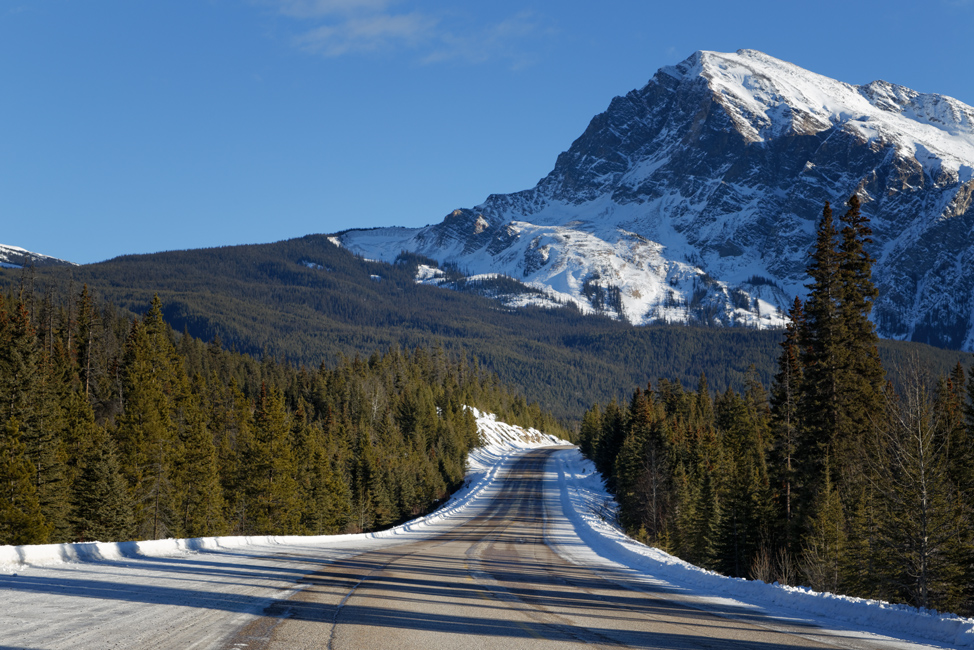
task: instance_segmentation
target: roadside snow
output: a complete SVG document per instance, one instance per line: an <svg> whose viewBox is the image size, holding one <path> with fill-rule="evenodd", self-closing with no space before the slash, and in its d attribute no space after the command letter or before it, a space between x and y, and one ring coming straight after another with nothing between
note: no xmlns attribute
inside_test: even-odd
<svg viewBox="0 0 974 650"><path fill-rule="evenodd" d="M523 430L474 409L483 446L470 453L466 483L444 506L429 515L389 530L364 535L223 537L135 542L0 547L0 647L62 648L93 647L157 648L161 637L172 647L210 647L277 600L286 598L305 587L300 578L326 564L367 552L434 537L476 516L489 507L501 487L504 475L526 449L565 442L535 430ZM719 576L627 538L615 523L615 506L590 462L574 448L553 453L545 474L546 542L563 557L656 589L666 589L685 602L703 609L767 615L785 621L824 627L831 636L855 640L886 649L918 648L918 644L974 649L974 620L917 611L913 608Z"/></svg>
<svg viewBox="0 0 974 650"><path fill-rule="evenodd" d="M0 546L0 648L45 648L51 650L103 647L154 649L161 647L212 648L274 603L308 587L300 579L324 565L368 552L435 537L480 514L489 507L501 487L503 476L526 448L550 445L555 439L530 430L518 438L510 427L490 415L474 411L486 445L471 452L464 486L437 511L397 527L376 533L326 536L267 536L153 540L139 542Z"/></svg>
<svg viewBox="0 0 974 650"><path fill-rule="evenodd" d="M908 606L818 592L808 589L728 577L697 567L655 548L646 546L626 536L615 522L616 506L591 462L583 457L577 448L556 452L549 461L546 479L557 485L545 490L547 511L564 517L554 517L548 524L549 545L562 556L576 563L629 571L646 584L678 592L686 600L706 609L711 606L746 608L772 617L809 623L837 632L841 636L879 642L885 649L916 647L916 643L935 643L939 647L974 648L974 619L921 611Z"/></svg>

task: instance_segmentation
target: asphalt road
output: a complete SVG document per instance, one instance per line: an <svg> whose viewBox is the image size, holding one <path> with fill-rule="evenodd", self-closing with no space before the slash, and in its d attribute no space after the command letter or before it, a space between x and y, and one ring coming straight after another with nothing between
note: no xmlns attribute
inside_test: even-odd
<svg viewBox="0 0 974 650"><path fill-rule="evenodd" d="M542 471L549 449L527 453L511 471L498 497L484 513L431 540L406 544L334 562L302 578L302 588L287 599L279 600L226 641L224 648L284 649L445 648L569 648L579 646L674 649L697 648L784 650L800 648L893 648L808 625L768 618L736 605L703 607L677 592L650 588L621 572L572 564L561 558L545 543Z"/></svg>

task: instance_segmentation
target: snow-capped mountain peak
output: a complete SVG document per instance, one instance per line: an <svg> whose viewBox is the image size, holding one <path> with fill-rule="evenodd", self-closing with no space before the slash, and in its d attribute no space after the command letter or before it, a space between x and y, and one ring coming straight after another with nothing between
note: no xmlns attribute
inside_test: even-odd
<svg viewBox="0 0 974 650"><path fill-rule="evenodd" d="M790 134L816 134L839 125L870 143L895 144L903 154L912 155L925 151L924 161L943 159L945 169L955 174L964 166L964 180L970 180L974 155L974 109L954 99L940 95L927 95L883 81L875 81L864 86L855 86L804 70L794 65L753 50L740 50L734 53L699 52L693 73L706 80L715 97L731 115L743 135L754 141Z"/></svg>
<svg viewBox="0 0 974 650"><path fill-rule="evenodd" d="M548 294L537 301L572 302L584 310L604 312L640 324L662 320L762 327L778 327L795 295L803 296L808 252L824 202L830 201L837 211L856 192L874 229L874 279L881 292L873 314L882 335L972 349L974 340L974 109L957 100L879 81L859 86L832 79L750 49L733 53L698 51L680 64L659 70L645 87L612 100L534 188L513 194L493 195L475 208L454 210L442 223L422 228L351 231L341 236L342 244L369 258L391 259L406 249L478 274L502 273Z"/></svg>

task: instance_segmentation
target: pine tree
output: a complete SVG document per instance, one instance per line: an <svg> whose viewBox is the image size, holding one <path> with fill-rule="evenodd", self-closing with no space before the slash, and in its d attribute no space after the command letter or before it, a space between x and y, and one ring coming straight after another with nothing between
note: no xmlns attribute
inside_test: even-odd
<svg viewBox="0 0 974 650"><path fill-rule="evenodd" d="M826 204L808 269L812 281L806 306L805 349L802 361L805 371L799 412L802 424L800 474L795 480L812 486L821 475L821 460L827 451L831 453L839 490L847 510L852 511L856 495L860 494L863 481L861 462L872 427L882 418L882 388L884 373L877 353L875 328L868 319L877 292L870 279L872 260L865 247L870 243L868 221L861 212L859 199L854 195L848 200L849 209L843 218L846 224L840 236L833 221L830 206ZM806 497L813 492L805 489Z"/></svg>
<svg viewBox="0 0 974 650"><path fill-rule="evenodd" d="M717 406L718 427L721 432L725 461L725 476L720 494L722 518L718 546L718 565L720 570L731 575L748 576L753 561L768 538L770 523L770 497L765 459L766 441L762 439L761 432L765 425L750 413L746 399L728 390L719 400Z"/></svg>
<svg viewBox="0 0 974 650"><path fill-rule="evenodd" d="M582 452L587 458L592 459L597 455L600 443L600 439L602 424L602 414L599 405L596 403L588 410L583 415L579 432L579 446Z"/></svg>
<svg viewBox="0 0 974 650"><path fill-rule="evenodd" d="M789 313L789 321L785 331L785 338L781 344L782 350L772 388L772 453L774 460L774 484L779 493L778 499L781 518L779 526L784 542L790 553L797 552L799 535L796 514L792 508L793 494L801 490L796 480L802 473L798 466L799 460L808 456L799 450L800 436L800 418L799 407L804 371L802 360L802 344L805 326L802 302L797 297Z"/></svg>
<svg viewBox="0 0 974 650"><path fill-rule="evenodd" d="M62 424L53 366L40 348L26 303L20 300L11 319L0 322L0 393L3 397L0 407L0 422L16 421L20 428L19 438L33 467L33 481L37 498L46 522L50 525L51 541L67 541L69 532L66 516L69 505L69 487L65 479L66 459L61 432Z"/></svg>
<svg viewBox="0 0 974 650"><path fill-rule="evenodd" d="M47 540L52 528L45 520L42 514L33 479L35 471L26 453L26 448L20 440L20 428L16 419L8 419L0 432L0 545L19 545L43 543Z"/></svg>
<svg viewBox="0 0 974 650"><path fill-rule="evenodd" d="M882 390L886 376L879 358L875 326L869 319L874 301L879 293L871 281L871 270L874 260L865 248L872 242L868 218L861 213L859 197L853 193L848 202L849 209L843 217L844 226L841 233L839 276L841 283L841 296L839 304L839 315L842 320L846 365L842 370L841 389L844 426L847 430L837 441L836 455L845 487L851 493L861 481L858 462L854 459L863 453L864 442L883 410Z"/></svg>
<svg viewBox="0 0 974 650"><path fill-rule="evenodd" d="M99 428L94 428L92 445L86 448L83 458L83 464L77 480L74 494L72 518L75 540L80 541L122 541L131 539L135 529L130 499L125 480L121 473L115 450L114 441Z"/></svg>
<svg viewBox="0 0 974 650"><path fill-rule="evenodd" d="M94 303L88 291L88 287L85 283L76 305L77 316L75 342L77 349L77 355L78 373L85 397L90 399L93 391L93 376L95 372L94 349L97 312L94 307Z"/></svg>
<svg viewBox="0 0 974 650"><path fill-rule="evenodd" d="M814 486L823 475L822 464L828 446L834 447L845 432L845 422L842 391L844 380L843 371L847 366L846 332L839 312L842 289L839 273L840 257L837 248L838 235L833 219L830 205L826 202L807 272L813 282L807 285L810 293L805 304L806 326L802 364L805 370L802 386L800 409L802 425L802 440L798 447L805 453L801 463L805 476L800 479L804 483ZM809 491L803 496L810 497L815 491Z"/></svg>
<svg viewBox="0 0 974 650"><path fill-rule="evenodd" d="M823 464L823 478L809 523L801 565L801 569L809 586L818 591L824 592L839 593L842 582L846 541L845 518L841 501L832 481L830 463L827 457Z"/></svg>
<svg viewBox="0 0 974 650"><path fill-rule="evenodd" d="M966 382L963 368L959 362L948 378L938 383L935 406L939 420L946 430L948 438L948 450L951 480L964 496L974 500L974 426L966 421L968 417L967 392L970 391L972 396L971 403L974 404L974 381L970 385Z"/></svg>
<svg viewBox="0 0 974 650"><path fill-rule="evenodd" d="M602 417L602 429L599 438L600 442L596 456L593 460L598 470L606 480L608 487L614 490L615 484L614 466L616 457L625 438L625 422L623 412L616 401L612 400L606 407Z"/></svg>
<svg viewBox="0 0 974 650"><path fill-rule="evenodd" d="M963 516L968 523L959 551L958 564L963 567L963 575L959 582L963 586L958 610L968 615L974 613L974 448L974 377L974 364L969 368L966 382L963 368L959 363L951 375L950 389L954 396L952 402L961 405L960 411L962 415L952 428L954 434L949 443L950 471L951 479L957 489L960 503L964 508Z"/></svg>
<svg viewBox="0 0 974 650"><path fill-rule="evenodd" d="M616 458L613 472L617 488L617 498L620 503L622 524L631 530L642 530L650 543L661 545L666 532L671 506L671 473L665 447L665 424L659 421L650 394L637 389L634 394L627 413L626 436Z"/></svg>
<svg viewBox="0 0 974 650"><path fill-rule="evenodd" d="M178 511L176 486L173 482L174 464L180 442L173 417L176 407L188 390L185 372L169 336L169 331L162 318L161 303L156 295L150 310L141 321L134 321L125 349L122 389L124 407L115 432L121 464L129 485L138 537L155 539L170 535L178 528Z"/></svg>
<svg viewBox="0 0 974 650"><path fill-rule="evenodd" d="M225 534L227 526L224 516L225 505L218 469L217 454L201 403L201 395L206 394L206 384L198 374L194 379L192 392L183 398L181 407L182 419L179 428L179 453L173 465L173 475L176 522L180 537L211 536Z"/></svg>
<svg viewBox="0 0 974 650"><path fill-rule="evenodd" d="M296 467L290 442L290 428L282 394L275 389L270 389L263 385L254 416L254 432L252 442L246 451L242 465L247 502L246 506L247 534L293 534L298 532L301 513L295 476Z"/></svg>
<svg viewBox="0 0 974 650"><path fill-rule="evenodd" d="M699 486L692 505L690 540L686 559L705 568L716 569L721 565L718 560L723 520L722 502L720 498L721 486L720 478L724 462L716 435L708 435L701 441L704 448L695 475L695 483ZM713 434L712 429L707 432Z"/></svg>

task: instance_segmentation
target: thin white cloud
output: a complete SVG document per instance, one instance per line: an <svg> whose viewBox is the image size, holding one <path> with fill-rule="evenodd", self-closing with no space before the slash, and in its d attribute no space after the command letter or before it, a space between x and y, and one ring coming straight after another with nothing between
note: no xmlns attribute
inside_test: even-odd
<svg viewBox="0 0 974 650"><path fill-rule="evenodd" d="M498 23L485 26L478 30L460 35L453 33L440 33L436 46L422 59L424 63L432 63L458 60L473 63L480 63L493 59L506 59L516 67L523 67L532 63L535 56L524 46L543 35L550 35L552 31L544 26L539 16L530 12L521 12Z"/></svg>
<svg viewBox="0 0 974 650"><path fill-rule="evenodd" d="M536 56L534 52L540 39L552 33L539 15L529 12L520 12L504 20L490 24L478 24L458 13L438 15L425 12L400 10L395 0L264 0L275 6L280 13L298 21L306 29L293 38L294 45L305 51L331 57L355 54L408 52L418 62L426 64L451 61L482 63L491 60L504 60L516 68L530 65Z"/></svg>
<svg viewBox="0 0 974 650"><path fill-rule="evenodd" d="M281 13L291 17L304 19L343 14L356 14L385 11L392 4L392 0L272 0L278 7Z"/></svg>
<svg viewBox="0 0 974 650"><path fill-rule="evenodd" d="M373 15L345 19L335 23L321 25L296 37L295 42L301 49L331 57L352 53L360 53L386 51L403 48L413 49L432 39L437 20L417 13L397 15L378 13Z"/></svg>

